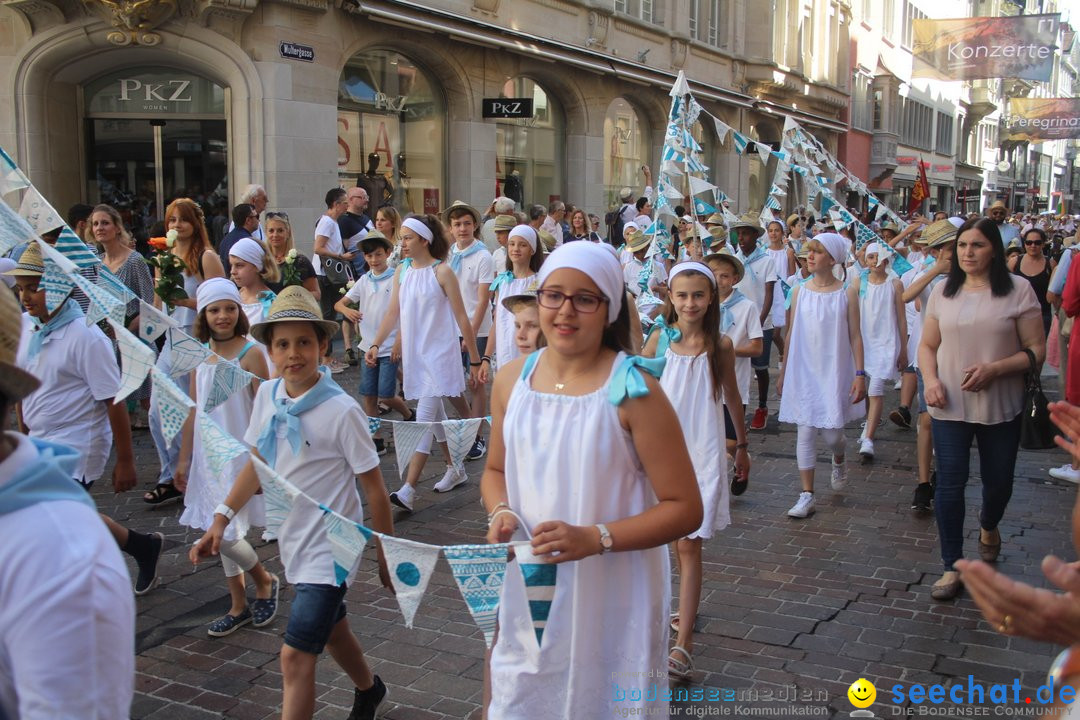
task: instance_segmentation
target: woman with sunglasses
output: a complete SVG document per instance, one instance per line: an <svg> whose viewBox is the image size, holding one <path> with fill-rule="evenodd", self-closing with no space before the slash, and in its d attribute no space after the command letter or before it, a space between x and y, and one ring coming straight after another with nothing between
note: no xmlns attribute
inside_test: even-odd
<svg viewBox="0 0 1080 720"><path fill-rule="evenodd" d="M283 212L270 212L266 214L265 231L269 249L277 264L282 277L276 282L266 281L267 287L277 295L285 288L287 265L292 264L295 268L300 284L318 300L321 294L314 268L309 258L299 253L293 254L291 264L288 257L295 249L288 215Z"/></svg>
<svg viewBox="0 0 1080 720"><path fill-rule="evenodd" d="M1027 230L1022 237L1024 252L1010 261L1009 268L1011 272L1028 280L1031 285L1040 304L1044 330L1044 336L1048 336L1052 319L1052 308L1047 296L1049 285L1056 263L1043 252L1047 241L1047 234L1040 228L1034 227Z"/></svg>

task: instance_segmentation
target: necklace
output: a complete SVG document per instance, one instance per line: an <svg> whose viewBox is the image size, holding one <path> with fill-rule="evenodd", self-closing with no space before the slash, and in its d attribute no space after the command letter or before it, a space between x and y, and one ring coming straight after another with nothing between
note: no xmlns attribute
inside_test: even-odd
<svg viewBox="0 0 1080 720"><path fill-rule="evenodd" d="M550 369L545 368L545 371L554 382L554 385L556 392L562 392L566 385L572 382L590 371L591 368L585 370L564 381L560 382L559 380Z"/></svg>

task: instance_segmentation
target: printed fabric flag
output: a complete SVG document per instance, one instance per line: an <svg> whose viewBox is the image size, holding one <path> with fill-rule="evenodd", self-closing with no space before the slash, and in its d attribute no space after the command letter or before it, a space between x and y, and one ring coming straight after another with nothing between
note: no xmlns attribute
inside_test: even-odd
<svg viewBox="0 0 1080 720"><path fill-rule="evenodd" d="M299 494L299 490L253 454L251 460L258 476L263 493L265 503L266 525L267 531L276 535L290 512Z"/></svg>
<svg viewBox="0 0 1080 720"><path fill-rule="evenodd" d="M380 540L399 606L408 628L412 628L415 615L420 602L424 594L440 552L443 548L385 535L380 535Z"/></svg>
<svg viewBox="0 0 1080 720"><path fill-rule="evenodd" d="M32 186L25 191L18 214L23 217L33 229L35 234L39 236L51 230L65 225L64 221L57 211L41 196L37 189Z"/></svg>
<svg viewBox="0 0 1080 720"><path fill-rule="evenodd" d="M5 255L21 243L35 237L35 233L28 223L4 202L0 201L0 255ZM2 183L2 167L0 167L0 183Z"/></svg>
<svg viewBox="0 0 1080 720"><path fill-rule="evenodd" d="M204 408L206 412L210 412L225 402L234 394L249 386L254 376L241 368L237 362L232 360L219 360L215 366L212 382L212 386L205 401Z"/></svg>
<svg viewBox="0 0 1080 720"><path fill-rule="evenodd" d="M96 268L97 281L96 284L121 302L126 306L138 299L136 295L114 274L106 267L102 264ZM132 315L138 311L133 310Z"/></svg>
<svg viewBox="0 0 1080 720"><path fill-rule="evenodd" d="M713 117L715 127L718 138L718 144L724 144L728 132L732 130L731 127L716 117Z"/></svg>
<svg viewBox="0 0 1080 720"><path fill-rule="evenodd" d="M431 432L432 423L420 422L393 422L393 439L395 447L395 454L400 478L404 480L408 464L425 434Z"/></svg>
<svg viewBox="0 0 1080 720"><path fill-rule="evenodd" d="M763 164L767 165L772 153L772 149L768 144L758 142L755 147L759 157Z"/></svg>
<svg viewBox="0 0 1080 720"><path fill-rule="evenodd" d="M695 214L700 216L704 215L706 216L716 212L717 210L714 206L699 198L694 198L693 202Z"/></svg>
<svg viewBox="0 0 1080 720"><path fill-rule="evenodd" d="M368 417L368 425L370 434L373 436L377 433L381 426L383 422L381 418L377 417Z"/></svg>
<svg viewBox="0 0 1080 720"><path fill-rule="evenodd" d="M467 453L475 441L477 432L484 418L463 419L447 420L442 422L452 463L457 466L461 465Z"/></svg>
<svg viewBox="0 0 1080 720"><path fill-rule="evenodd" d="M10 192L28 187L32 184L22 172L12 158L0 147L0 195L5 195Z"/></svg>
<svg viewBox="0 0 1080 720"><path fill-rule="evenodd" d="M358 524L334 512L329 508L320 504L320 508L324 511L322 519L331 548L335 577L337 584L345 583L358 565L363 551L372 532Z"/></svg>
<svg viewBox="0 0 1080 720"><path fill-rule="evenodd" d="M211 473L215 476L220 476L228 464L239 455L248 453L249 449L246 445L228 433L215 422L205 411L197 410L197 429L201 438L203 456Z"/></svg>
<svg viewBox="0 0 1080 720"><path fill-rule="evenodd" d="M50 313L55 311L76 286L72 279L73 275L65 271L47 256L44 260L45 266L45 271L42 277L41 284L44 288L46 293L46 307Z"/></svg>
<svg viewBox="0 0 1080 720"><path fill-rule="evenodd" d="M55 244L55 248L75 263L79 268L88 268L98 266L101 262L96 255L65 223Z"/></svg>
<svg viewBox="0 0 1080 720"><path fill-rule="evenodd" d="M734 144L734 148L737 154L741 155L745 152L749 139L737 131L733 131Z"/></svg>
<svg viewBox="0 0 1080 720"><path fill-rule="evenodd" d="M80 274L74 273L69 276L89 299L91 303L86 318L87 324L94 324L107 317L120 324L125 321L126 307L110 293L88 280Z"/></svg>
<svg viewBox="0 0 1080 720"><path fill-rule="evenodd" d="M490 545L461 545L444 547L443 552L451 568L453 576L474 620L483 633L487 649L492 647L499 606L504 582L508 544Z"/></svg>
<svg viewBox="0 0 1080 720"><path fill-rule="evenodd" d="M176 321L144 301L140 300L139 311L140 315L139 330L139 337L148 342L153 342L170 328L178 327Z"/></svg>
<svg viewBox="0 0 1080 720"><path fill-rule="evenodd" d="M526 544L515 545L515 554L525 585L529 608L538 645L542 647L542 639L549 615L556 588L557 572L558 565L546 562L534 555L531 545Z"/></svg>
<svg viewBox="0 0 1080 720"><path fill-rule="evenodd" d="M155 366L150 369L153 385L157 393L157 404L161 421L161 428L166 440L170 442L181 429L195 403L162 371Z"/></svg>
<svg viewBox="0 0 1080 720"><path fill-rule="evenodd" d="M114 398L114 404L119 403L142 385L154 364L156 359L154 351L140 341L119 323L110 318L109 322L114 331L121 359L121 384Z"/></svg>
<svg viewBox="0 0 1080 720"><path fill-rule="evenodd" d="M177 327L169 329L169 345L168 350L171 354L171 365L170 374L175 377L192 371L213 354L210 350L196 339Z"/></svg>

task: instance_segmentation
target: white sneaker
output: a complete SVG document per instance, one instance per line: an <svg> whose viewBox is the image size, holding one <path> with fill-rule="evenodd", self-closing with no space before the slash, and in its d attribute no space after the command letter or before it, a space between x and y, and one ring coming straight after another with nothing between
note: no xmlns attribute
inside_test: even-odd
<svg viewBox="0 0 1080 720"><path fill-rule="evenodd" d="M832 465L832 470L830 482L833 490L838 491L842 490L847 486L848 482L846 463L842 462L838 464L834 461Z"/></svg>
<svg viewBox="0 0 1080 720"><path fill-rule="evenodd" d="M859 452L864 462L871 462L874 458L874 444L872 439L865 437L861 438ZM834 478L835 476L835 469L834 471Z"/></svg>
<svg viewBox="0 0 1080 720"><path fill-rule="evenodd" d="M1067 463L1059 467L1050 469L1048 474L1053 478L1060 480L1071 482L1075 484L1080 484L1080 470L1073 469L1071 465Z"/></svg>
<svg viewBox="0 0 1080 720"><path fill-rule="evenodd" d="M468 478L464 468L454 465L450 465L447 469L442 479L435 484L434 489L437 492L446 492L466 482Z"/></svg>
<svg viewBox="0 0 1080 720"><path fill-rule="evenodd" d="M787 513L789 517L796 518L807 518L815 512L814 494L810 492L801 492L798 500L794 506Z"/></svg>
<svg viewBox="0 0 1080 720"><path fill-rule="evenodd" d="M405 482L399 490L390 494L389 498L392 504L411 512L413 509L413 504L415 497L415 489Z"/></svg>

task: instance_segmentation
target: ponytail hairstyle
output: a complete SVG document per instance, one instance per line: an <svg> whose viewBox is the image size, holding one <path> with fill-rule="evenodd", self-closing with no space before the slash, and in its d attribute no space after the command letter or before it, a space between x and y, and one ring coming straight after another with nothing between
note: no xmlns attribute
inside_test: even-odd
<svg viewBox="0 0 1080 720"><path fill-rule="evenodd" d="M685 270L677 275L674 282L684 277L689 278L700 277L706 279L711 295L709 303L702 320L708 364L713 386L713 401L719 401L721 397L723 380L720 362L719 351L722 335L720 331L720 308L717 290L714 284L715 280L696 270ZM678 323L678 314L674 306L671 295L674 289L669 285L668 297L665 301L662 312L665 323L670 327Z"/></svg>
<svg viewBox="0 0 1080 720"><path fill-rule="evenodd" d="M429 230L432 234L433 238L429 243L429 251L432 256L438 260L445 261L449 255L450 243L443 225L439 217L431 214L412 214L407 217L413 218L423 223Z"/></svg>

